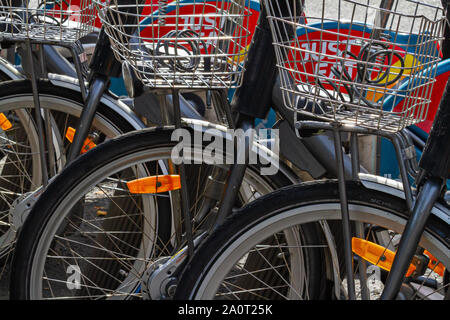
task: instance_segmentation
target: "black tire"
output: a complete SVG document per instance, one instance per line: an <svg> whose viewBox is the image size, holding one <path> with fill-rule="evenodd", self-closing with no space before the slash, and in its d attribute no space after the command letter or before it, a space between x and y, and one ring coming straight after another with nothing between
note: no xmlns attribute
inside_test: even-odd
<svg viewBox="0 0 450 320"><path fill-rule="evenodd" d="M204 280L213 274L212 268L217 271L216 261L225 262L230 252L225 254L227 248L234 248L242 244L239 239L245 233L258 225L262 225L269 219L289 210L309 205L325 205L330 203L339 204L338 186L336 181L327 181L308 183L286 187L264 196L249 204L241 209L206 239L196 252L192 260L184 269L176 292L175 299L200 299L198 291ZM407 219L405 201L392 195L365 188L360 182L347 182L347 189L349 204L362 204L369 207L386 211L400 219ZM448 250L450 246L450 226L432 214L425 230ZM332 234L336 235L339 233L336 229ZM221 279L215 279L216 284ZM317 264L316 268L323 268ZM336 238L336 243L340 240ZM247 233L248 237L252 236Z"/></svg>
<svg viewBox="0 0 450 320"><path fill-rule="evenodd" d="M30 279L37 245L44 230L60 204L81 181L107 164L112 163L117 159L125 157L129 155L159 147L164 148L172 148L178 143L170 140L173 128L153 128L129 133L111 140L97 147L74 161L59 175L51 183L36 203L20 232L13 261L10 288L11 299L30 299ZM158 233L165 233L169 230L171 225L170 214L158 210L158 216L164 223ZM280 173L270 177L270 182L280 187L290 182Z"/></svg>

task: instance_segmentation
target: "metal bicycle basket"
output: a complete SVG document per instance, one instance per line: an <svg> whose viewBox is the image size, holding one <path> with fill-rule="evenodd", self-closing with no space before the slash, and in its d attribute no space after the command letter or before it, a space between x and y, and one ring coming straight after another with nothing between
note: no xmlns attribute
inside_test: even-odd
<svg viewBox="0 0 450 320"><path fill-rule="evenodd" d="M0 37L4 40L18 41L25 40L54 44L69 44L94 31L96 15L96 10L95 6L91 0L0 0Z"/></svg>
<svg viewBox="0 0 450 320"><path fill-rule="evenodd" d="M251 40L250 20L257 18L251 14L250 5L251 1L241 0L153 0L125 1L113 0L106 2L98 1L99 15L108 36L117 59L129 65L136 75L149 88L230 88L239 86L243 69L241 64L245 57Z"/></svg>
<svg viewBox="0 0 450 320"><path fill-rule="evenodd" d="M433 88L437 66L440 56L439 44L445 19L442 8L427 4L431 1L397 0L307 0L303 1L285 0L265 0L274 39L284 101L287 107L295 110L296 118L301 114L311 116L323 120L378 130L396 132L408 126L422 121L426 118Z"/></svg>

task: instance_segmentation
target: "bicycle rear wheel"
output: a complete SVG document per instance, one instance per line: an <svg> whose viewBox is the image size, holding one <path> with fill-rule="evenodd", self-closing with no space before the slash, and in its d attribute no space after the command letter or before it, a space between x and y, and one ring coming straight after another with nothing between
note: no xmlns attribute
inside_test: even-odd
<svg viewBox="0 0 450 320"><path fill-rule="evenodd" d="M143 178L177 173L171 161L172 149L179 143L171 140L173 129L149 129L124 135L99 146L79 158L58 175L41 196L23 227L17 245L12 268L11 295L13 299L69 298L80 299L93 299L104 298L113 299L140 298L145 295L146 273L162 258L170 257L184 245L184 226L178 204L179 190L150 194L135 194L128 187L128 182ZM211 165L212 161L204 151L207 145L193 145L193 164L187 164L186 168L192 216L196 230L209 225L217 205L210 192L214 185L217 177L223 177L229 167L220 165ZM248 167L240 195L240 202L245 203L288 182L281 174L265 178L259 177L257 168Z"/></svg>
<svg viewBox="0 0 450 320"><path fill-rule="evenodd" d="M175 299L259 299L268 297L282 299L317 299L321 298L346 299L346 280L339 269L344 255L340 253L340 222L341 214L337 181L328 181L303 184L284 188L262 197L245 207L209 237L198 250L181 277ZM368 189L358 182L349 182L347 186L350 215L353 226L360 226L360 233L356 234L356 227L354 237L382 245L394 251L407 219L405 201L392 195ZM421 249L426 249L428 253L423 255L429 258L433 255L435 264L430 260L424 274L406 279L402 291L403 297L410 299L442 299L449 296L448 269L450 261L449 225L432 216L420 243ZM376 272L377 277L369 276L368 291L364 288L365 279L357 285L358 298L379 298L383 285L383 273L376 265L380 262L370 265L367 261L366 268L362 268L363 262L355 256L355 279L365 275L367 270ZM328 296L318 295L302 282L297 273L306 273L312 268L324 270L322 277L327 279L332 288ZM303 266L298 264L301 258L314 253L326 257L312 265L305 264L306 270L299 270ZM246 261L253 256L259 257L260 263L258 268L247 268ZM305 226L314 224L317 232L315 237L305 237ZM266 277L268 273L277 277L268 282ZM271 254L279 257L276 261L267 259Z"/></svg>

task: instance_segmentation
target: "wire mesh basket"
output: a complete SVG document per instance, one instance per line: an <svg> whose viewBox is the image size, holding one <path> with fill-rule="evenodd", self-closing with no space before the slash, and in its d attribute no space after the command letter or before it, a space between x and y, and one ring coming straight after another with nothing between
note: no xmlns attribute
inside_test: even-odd
<svg viewBox="0 0 450 320"><path fill-rule="evenodd" d="M287 107L294 109L297 117L302 114L325 120L379 130L397 132L405 127L422 121L426 118L440 55L439 43L442 38L443 24L445 20L442 8L428 4L424 1L402 0L308 0L304 1L284 0L265 0L274 39L284 101Z"/></svg>
<svg viewBox="0 0 450 320"><path fill-rule="evenodd" d="M99 7L99 16L112 45L116 58L130 65L139 79L148 87L167 88L229 88L239 86L243 70L241 64L247 52L252 33L249 28L251 14L250 7L251 0L194 0L190 1L180 0L154 0L126 1L112 0L107 3L96 0Z"/></svg>
<svg viewBox="0 0 450 320"><path fill-rule="evenodd" d="M24 40L30 40L57 44L72 43L93 31L96 17L96 9L91 0L0 0L0 38L13 41Z"/></svg>

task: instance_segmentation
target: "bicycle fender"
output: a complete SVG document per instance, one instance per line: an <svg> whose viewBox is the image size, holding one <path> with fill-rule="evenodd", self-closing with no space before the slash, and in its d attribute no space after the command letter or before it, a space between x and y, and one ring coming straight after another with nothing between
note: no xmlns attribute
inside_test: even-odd
<svg viewBox="0 0 450 320"><path fill-rule="evenodd" d="M105 93L99 101L108 107L123 118L132 126L134 130L139 130L147 127L146 126L133 111L128 105L109 94ZM53 85L70 89L77 92L82 92L78 84L78 79L62 75L54 74L49 74L48 77L49 80Z"/></svg>
<svg viewBox="0 0 450 320"><path fill-rule="evenodd" d="M252 152L256 153L262 162L276 167L287 179L293 183L297 183L301 181L298 176L280 159L278 154L274 153L270 148L265 145L260 143L257 141L253 141ZM208 130L208 134L216 136L222 139L230 139L231 137L228 127L203 120L188 118L182 118L183 123L191 127L196 131L201 131L202 134ZM209 130L211 129L217 129L215 130Z"/></svg>
<svg viewBox="0 0 450 320"><path fill-rule="evenodd" d="M0 72L4 73L7 76L12 80L16 80L25 79L25 77L13 64L6 60L0 57Z"/></svg>
<svg viewBox="0 0 450 320"><path fill-rule="evenodd" d="M309 173L314 179L321 177L326 174L327 171L322 165L310 151L304 143L297 136L289 124L286 120L282 120L277 124L280 134L280 153L296 166L300 169L305 171Z"/></svg>
<svg viewBox="0 0 450 320"><path fill-rule="evenodd" d="M360 180L364 187L381 192L385 193L390 194L401 199L405 199L403 184L399 181L379 176L364 173L360 173L359 176ZM436 203L431 212L431 213L447 224L450 224L450 210L441 203Z"/></svg>

